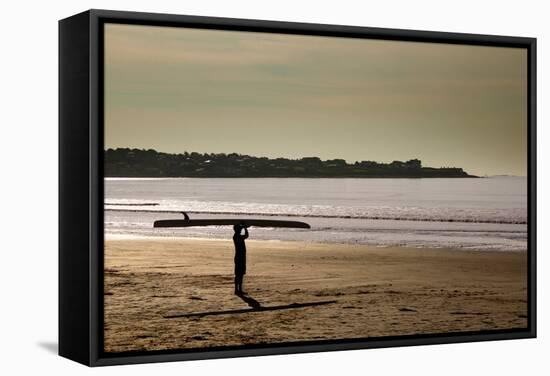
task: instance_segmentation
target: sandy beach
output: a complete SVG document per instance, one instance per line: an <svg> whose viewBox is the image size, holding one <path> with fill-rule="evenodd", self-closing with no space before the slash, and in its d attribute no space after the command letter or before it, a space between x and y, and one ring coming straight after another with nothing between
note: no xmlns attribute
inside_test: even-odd
<svg viewBox="0 0 550 376"><path fill-rule="evenodd" d="M354 338L518 328L527 327L527 256L525 252L469 251L446 249L382 248L359 245L247 240L248 264L244 287L249 296L243 300L233 294L233 245L231 240L215 240L164 238L109 239L105 240L105 325L105 352L159 350L333 339Z"/></svg>

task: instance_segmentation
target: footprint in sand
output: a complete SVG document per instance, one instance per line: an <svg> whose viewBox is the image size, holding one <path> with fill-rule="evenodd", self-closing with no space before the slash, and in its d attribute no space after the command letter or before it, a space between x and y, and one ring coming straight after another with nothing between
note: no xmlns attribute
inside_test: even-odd
<svg viewBox="0 0 550 376"><path fill-rule="evenodd" d="M417 312L417 310L409 308L405 308L407 307L404 308L400 308L399 311L404 312Z"/></svg>

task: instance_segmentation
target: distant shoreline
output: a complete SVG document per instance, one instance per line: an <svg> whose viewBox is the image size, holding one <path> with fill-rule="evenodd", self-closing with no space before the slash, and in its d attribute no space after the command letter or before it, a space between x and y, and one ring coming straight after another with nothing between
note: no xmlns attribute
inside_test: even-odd
<svg viewBox="0 0 550 376"><path fill-rule="evenodd" d="M479 178L469 174L459 167L424 167L419 159L412 159L404 162L396 160L390 163L382 163L368 160L349 163L343 159L322 160L318 157L305 157L298 159L259 157L234 153L208 153L186 152L178 154L161 153L151 149L147 150L123 148L109 149L104 152L104 177L125 177L160 178L164 177L213 178L369 178L407 178L411 179L428 178Z"/></svg>

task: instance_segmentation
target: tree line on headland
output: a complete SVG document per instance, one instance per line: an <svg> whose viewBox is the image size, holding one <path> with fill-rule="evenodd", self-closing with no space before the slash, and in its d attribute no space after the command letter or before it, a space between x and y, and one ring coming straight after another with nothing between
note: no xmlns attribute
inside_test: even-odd
<svg viewBox="0 0 550 376"><path fill-rule="evenodd" d="M307 157L296 159L258 157L233 153L208 153L186 152L178 154L163 153L152 150L117 148L104 151L104 177L267 177L286 177L327 178L331 177L366 178L453 178L476 177L465 172L462 168L454 167L443 167L439 168L423 167L420 160L414 159L405 162L395 161L386 164L372 161L365 161L349 163L342 159L335 159L323 160L317 157Z"/></svg>

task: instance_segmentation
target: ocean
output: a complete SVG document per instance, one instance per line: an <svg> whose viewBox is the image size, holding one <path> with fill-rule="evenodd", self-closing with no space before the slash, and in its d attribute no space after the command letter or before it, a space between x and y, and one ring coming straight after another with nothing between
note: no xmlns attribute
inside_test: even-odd
<svg viewBox="0 0 550 376"><path fill-rule="evenodd" d="M231 239L233 232L231 227L153 228L153 221L160 219L183 219L182 211L187 212L191 219L206 218L233 218L284 219L304 221L311 225L311 229L284 229L250 228L250 239L265 240L294 240L299 241L372 245L463 249L470 250L520 251L527 250L527 179L523 177L492 177L479 179L467 178L400 179L290 178L105 178L105 233L107 237L126 237L157 236Z"/></svg>

